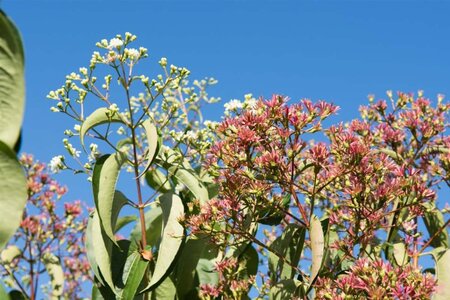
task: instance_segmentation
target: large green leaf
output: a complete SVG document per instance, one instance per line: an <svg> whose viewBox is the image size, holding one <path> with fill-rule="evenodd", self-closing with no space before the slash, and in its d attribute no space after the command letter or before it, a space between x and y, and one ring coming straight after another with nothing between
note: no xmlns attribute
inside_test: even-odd
<svg viewBox="0 0 450 300"><path fill-rule="evenodd" d="M4 247L8 241L18 228L22 219L23 212L27 199L27 190L26 179L23 170L14 153L7 145L0 141L0 204L1 220L2 220L0 228L0 250Z"/></svg>
<svg viewBox="0 0 450 300"><path fill-rule="evenodd" d="M286 279L277 283L273 286L271 288L269 294L269 299L272 300L284 300L297 299L296 295L297 293L296 292L299 287L301 283L301 282L295 279Z"/></svg>
<svg viewBox="0 0 450 300"><path fill-rule="evenodd" d="M96 277L102 285L108 285L113 291L115 286L113 281L111 267L111 260L113 245L112 241L106 235L102 229L98 215L95 210L90 216L88 223L86 237L86 246L88 259Z"/></svg>
<svg viewBox="0 0 450 300"><path fill-rule="evenodd" d="M85 121L81 124L80 133L80 140L81 144L85 149L84 142L84 138L88 131L96 126L108 123L118 122L123 123L122 119L121 119L117 113L114 113L111 117L111 113L109 109L104 107L101 107L96 110L84 120Z"/></svg>
<svg viewBox="0 0 450 300"><path fill-rule="evenodd" d="M449 269L450 263L450 249L446 249L442 247L435 249L431 252L436 263L436 275L437 281L438 287L437 285L436 291L433 297L433 300L446 300L450 299L450 267Z"/></svg>
<svg viewBox="0 0 450 300"><path fill-rule="evenodd" d="M138 251L134 251L128 257L125 264L123 271L122 279L124 286L121 295L121 299L126 300L130 300L134 299L134 297L141 282L145 274L149 261L142 258L140 253Z"/></svg>
<svg viewBox="0 0 450 300"><path fill-rule="evenodd" d="M184 216L184 208L180 197L175 194L169 193L161 196L159 199L163 215L163 219L164 227L161 242L158 251L158 255L154 271L150 281L143 291L149 290L157 286L165 277L168 273L178 253L183 241L184 235L184 227L179 223L179 219Z"/></svg>
<svg viewBox="0 0 450 300"><path fill-rule="evenodd" d="M111 155L104 155L98 159L94 167L92 179L93 190L94 196L94 200L101 223L102 226L107 236L117 245L114 234L115 223L121 208L128 202L127 198L120 192L115 190L121 167L125 162L126 158L124 154L119 152Z"/></svg>
<svg viewBox="0 0 450 300"><path fill-rule="evenodd" d="M199 283L201 285L208 284L213 285L217 285L219 280L219 275L215 268L216 264L219 260L219 255L218 247L214 247L214 245L210 245L205 248L200 259L199 260L196 269L198 277Z"/></svg>
<svg viewBox="0 0 450 300"><path fill-rule="evenodd" d="M309 233L310 236L312 261L311 267L310 284L314 281L319 272L322 265L324 254L324 247L325 239L323 231L321 222L317 216L313 215L311 219Z"/></svg>
<svg viewBox="0 0 450 300"><path fill-rule="evenodd" d="M449 244L449 237L448 232L444 227L444 231L442 229L445 225L444 215L437 209L433 203L425 203L426 211L424 212L423 219L429 234L430 238L434 237L430 244L432 247L436 248L440 247L444 247L448 248ZM438 233L439 229L442 232Z"/></svg>
<svg viewBox="0 0 450 300"><path fill-rule="evenodd" d="M171 300L178 299L180 298L176 298L177 292L177 290L171 278L170 277L166 277L162 283L158 285L156 289L151 292L151 300Z"/></svg>
<svg viewBox="0 0 450 300"><path fill-rule="evenodd" d="M20 134L23 116L25 97L24 58L24 53L21 38L17 29L10 19L6 16L4 12L0 10L0 141L3 141L9 148L13 149L18 139Z"/></svg>
<svg viewBox="0 0 450 300"><path fill-rule="evenodd" d="M305 236L305 228L294 224L289 224L284 230L281 236L274 240L270 247L271 251L269 254L269 268L271 275L271 281L276 282L286 279L293 279L297 272L292 266L297 267L303 248ZM280 257L286 258L284 260L280 259Z"/></svg>
<svg viewBox="0 0 450 300"><path fill-rule="evenodd" d="M148 119L142 123L142 125L146 133L146 135L148 143L148 147L146 156L147 162L146 166L143 171L139 177L146 173L154 161L159 151L162 142L162 138L161 137L158 133L156 126Z"/></svg>
<svg viewBox="0 0 450 300"><path fill-rule="evenodd" d="M58 258L53 254L48 252L43 255L42 259L48 274L49 274L52 288L52 299L59 299L63 292L64 286L64 273L62 267Z"/></svg>

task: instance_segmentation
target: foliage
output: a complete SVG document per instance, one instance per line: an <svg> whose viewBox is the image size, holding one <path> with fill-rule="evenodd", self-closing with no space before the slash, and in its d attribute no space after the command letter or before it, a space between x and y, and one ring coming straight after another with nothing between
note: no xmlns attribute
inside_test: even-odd
<svg viewBox="0 0 450 300"><path fill-rule="evenodd" d="M34 160L32 156L23 154L19 159L27 176L27 204L18 230L5 249L1 252L2 278L6 285L19 291L30 299L37 299L38 290L42 290L40 295L47 295L48 299L63 297L65 299L80 299L86 293L83 293L82 284L91 280L89 264L84 249L83 237L86 226L86 218L79 200L72 203L65 202L63 209L57 205L67 191L66 187L60 185L46 171L45 165Z"/></svg>
<svg viewBox="0 0 450 300"><path fill-rule="evenodd" d="M338 107L321 101L314 103L304 99L298 104L288 104L287 98L276 95L267 100L258 100L248 97L244 103L234 102L228 108L228 116L217 128L217 141L211 149L207 162L208 171L217 178L220 188L218 197L199 208L199 213L191 216L188 221L192 233L208 234L214 242L224 249L248 242L258 245L263 261L268 261L269 268L259 268L263 283L259 291L259 296L279 299L311 296L315 288L323 292L319 295L340 295L336 290L346 293L336 280L343 274L352 274L360 261L376 269L377 262L386 261L380 276L393 265L403 267L409 279L408 284L398 280L398 284L414 290L415 296L426 298L433 292L434 282L428 275L419 275L419 258L431 247L448 248L448 223L443 214L448 212L436 209L437 187L448 184L448 139L446 135L449 105L443 104L441 95L435 108L420 92L418 98L400 92L396 100L388 93L392 106L389 110L386 101L373 102L372 96L368 107L361 107L362 119L357 119L347 124L334 125L323 131L329 142L311 140L322 130L322 121L336 111ZM227 298L235 298L236 288L228 286L219 286L220 293ZM445 290L447 274L438 275L438 300L440 290ZM387 285L382 287L375 299L392 294ZM417 227L421 221L427 225L428 235ZM427 282L425 289L416 289L422 282ZM228 281L241 277L235 273ZM216 291L212 290L209 294L215 296ZM280 285L284 291L280 294Z"/></svg>
<svg viewBox="0 0 450 300"><path fill-rule="evenodd" d="M198 294L199 284L191 284L196 281L214 285L216 277L202 276L202 267L214 268L214 260L219 254L207 240L194 240L186 235L185 229L180 222L185 217L185 209L195 200L205 203L210 199L207 185L211 185L211 178L205 176L200 164L211 144L210 139L212 134L207 128L202 128L200 106L203 101L211 103L217 100L207 95L206 88L216 82L212 78L194 82L192 87L187 80L190 71L172 65L168 67L165 57L158 61L164 73L151 80L144 75L135 75L138 65L147 55L147 49L129 47L136 37L128 32L124 37L119 35L109 41L103 40L96 45L105 53L94 52L89 66L67 76L64 86L49 93L48 97L58 102L52 111L63 113L75 120L75 131L65 130L67 137L63 142L68 153L79 165L72 168L64 156L56 156L50 164L55 172L65 169L87 174L92 182L95 210L90 216L87 231L87 254L95 276L96 287L93 292L106 298L133 299L142 293L151 298L172 297L178 293L180 298ZM82 162L81 152L74 147L72 141L74 136L79 137L80 146L85 149L85 140L90 137L104 142L101 147L91 142L86 162ZM117 238L118 225L124 218L129 222L138 220L128 239ZM197 263L189 264L178 263L177 258L190 249L191 244L199 249ZM114 73L105 75L103 84L98 85L96 74L102 72L101 66L106 66ZM124 205L135 209L137 218L122 215ZM100 149L106 146L112 150L112 154L101 154ZM120 99L121 95L126 101L115 103L114 99ZM123 186L126 193L117 190L118 186ZM118 82L118 87L112 84L113 80Z"/></svg>
<svg viewBox="0 0 450 300"><path fill-rule="evenodd" d="M24 54L20 35L12 21L0 9L0 210L2 214L3 223L0 227L0 250L4 247L19 225L22 211L26 202L26 196L25 179L19 163L16 158L15 152L20 146L20 135L24 104Z"/></svg>
<svg viewBox="0 0 450 300"><path fill-rule="evenodd" d="M64 147L72 160L60 155L53 158L49 167L55 172L65 169L85 174L91 182L95 207L86 224L86 251L94 281L92 299L247 299L251 296L262 299L382 299L387 298L448 299L449 273L445 266L449 264L448 209L438 202L438 189L450 185L450 139L447 132L449 107L440 95L434 105L419 91L418 95L388 92L388 101L369 98L369 105L360 108L361 117L345 124L327 125L340 108L324 101L313 102L307 99L292 104L285 96L275 95L269 99L256 99L247 94L244 101L233 100L225 104L225 116L221 123L203 122L200 104L216 102L205 90L216 81L209 79L189 83L187 69L167 64L167 58L160 59L161 74L152 79L139 73L143 59L147 57L147 48L130 48L137 36L128 33L98 43L88 67L68 75L63 86L47 95L57 103L51 110L66 115L75 122L73 129L65 130ZM52 279L52 296L57 297L62 293L61 267L56 256L41 251L39 257ZM32 218L24 218L25 236L39 234ZM24 255L18 247L9 247L6 252L13 262ZM434 259L435 267L422 270L423 257L429 255ZM48 238L59 231L50 227ZM91 143L87 140L96 140L102 144ZM70 215L62 222L70 222Z"/></svg>

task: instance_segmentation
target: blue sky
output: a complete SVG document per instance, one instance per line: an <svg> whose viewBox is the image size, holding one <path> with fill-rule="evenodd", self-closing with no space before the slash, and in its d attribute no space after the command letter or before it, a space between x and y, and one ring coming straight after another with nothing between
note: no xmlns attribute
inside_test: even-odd
<svg viewBox="0 0 450 300"><path fill-rule="evenodd" d="M438 93L450 95L450 24L448 20L450 2L438 1L197 1L47 1L1 0L0 6L15 22L22 34L25 46L27 101L25 118L23 151L35 154L39 160L48 161L54 156L64 152L61 141L64 129L73 127L68 119L59 114L51 113L49 109L53 103L45 98L48 91L57 88L63 83L65 75L87 65L96 41L129 31L138 36L137 44L149 48L150 60L147 66L154 67L161 56L166 56L170 62L191 69L191 79L212 76L219 80L219 84L211 90L210 94L221 97L224 102L234 98L240 98L247 93L269 97L275 92L290 96L293 101L303 98L322 99L333 102L342 108L336 121L357 117L359 105L364 104L369 93L383 98L387 89L415 92L422 88L431 99ZM91 193L88 185L67 174L59 178L71 188L70 199L84 199L92 206ZM205 116L210 119L219 120L223 107L223 102L207 110Z"/></svg>

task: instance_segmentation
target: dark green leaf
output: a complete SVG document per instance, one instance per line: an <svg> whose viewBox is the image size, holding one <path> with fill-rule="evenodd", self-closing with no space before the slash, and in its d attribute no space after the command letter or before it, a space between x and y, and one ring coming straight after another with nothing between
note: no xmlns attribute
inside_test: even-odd
<svg viewBox="0 0 450 300"><path fill-rule="evenodd" d="M289 224L284 230L281 236L276 239L271 245L271 251L269 254L269 268L271 275L271 280L274 282L284 279L293 279L297 271L292 267L297 267L303 248L305 236L305 228L294 224ZM280 257L284 257L285 261L281 260Z"/></svg>

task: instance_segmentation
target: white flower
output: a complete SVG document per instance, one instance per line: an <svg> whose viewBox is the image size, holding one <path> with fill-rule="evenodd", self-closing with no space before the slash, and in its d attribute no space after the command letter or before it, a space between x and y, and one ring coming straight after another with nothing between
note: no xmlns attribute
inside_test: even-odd
<svg viewBox="0 0 450 300"><path fill-rule="evenodd" d="M127 49L126 54L127 52L128 57L133 60L137 60L139 58L140 54L139 50L138 50L134 48L130 48L132 49Z"/></svg>
<svg viewBox="0 0 450 300"><path fill-rule="evenodd" d="M50 169L52 173L59 173L60 170L64 168L63 159L65 158L61 155L60 155L52 158L48 166L49 166Z"/></svg>
<svg viewBox="0 0 450 300"><path fill-rule="evenodd" d="M110 49L117 48L121 47L123 45L123 41L122 40L117 38L114 38L110 40L108 48Z"/></svg>
<svg viewBox="0 0 450 300"><path fill-rule="evenodd" d="M78 124L75 124L74 126L74 130L77 132L79 132L81 128L82 127Z"/></svg>
<svg viewBox="0 0 450 300"><path fill-rule="evenodd" d="M229 102L224 104L225 111L227 112L232 111L236 111L237 109L241 109L243 106L242 102L236 99L234 99L230 101Z"/></svg>

